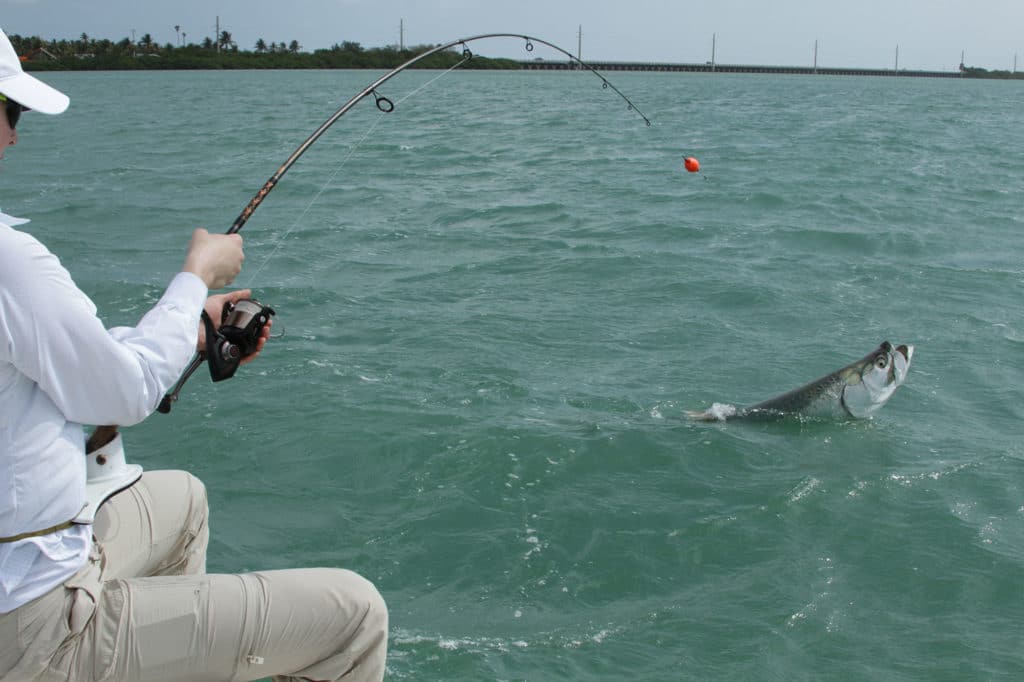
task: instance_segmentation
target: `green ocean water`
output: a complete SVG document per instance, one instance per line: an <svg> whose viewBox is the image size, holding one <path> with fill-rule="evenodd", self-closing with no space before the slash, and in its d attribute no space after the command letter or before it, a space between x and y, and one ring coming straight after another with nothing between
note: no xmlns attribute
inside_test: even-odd
<svg viewBox="0 0 1024 682"><path fill-rule="evenodd" d="M374 580L391 607L389 680L998 680L1024 677L1024 449L1021 444L1024 331L1020 302L1024 281L1024 90L1018 83L892 78L630 73L607 74L654 123L650 127L588 73L453 73L406 72L381 88L399 106L384 117L366 100L337 123L290 171L245 227L247 262L239 284L276 309L278 338L231 382L216 384L197 373L172 412L125 430L129 459L149 468L187 468L207 482L212 510L210 571L240 571L316 564L351 568ZM377 72L56 73L47 79L70 94L73 107L59 118L26 113L0 171L0 203L59 255L110 325L134 323L176 272L193 226L225 231L253 194L305 137ZM908 381L872 421L693 424L681 412L721 402L743 405L774 396L860 358L884 339L917 346ZM701 159L700 175L682 170L687 154Z"/></svg>

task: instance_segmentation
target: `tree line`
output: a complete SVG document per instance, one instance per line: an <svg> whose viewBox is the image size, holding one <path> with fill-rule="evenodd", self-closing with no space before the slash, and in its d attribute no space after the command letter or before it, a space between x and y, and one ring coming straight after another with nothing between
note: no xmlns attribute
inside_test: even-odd
<svg viewBox="0 0 1024 682"><path fill-rule="evenodd" d="M973 67L963 67L962 70L964 77L971 78L1014 80L1024 79L1024 73L1006 70L987 70L983 68Z"/></svg>
<svg viewBox="0 0 1024 682"><path fill-rule="evenodd" d="M199 43L187 42L187 35L175 26L179 45L168 43L159 46L148 32L137 40L126 38L116 41L92 38L83 32L78 40L64 39L44 40L37 36L24 37L13 33L9 37L26 70L123 70L146 69L262 69L347 68L389 69L436 47L431 44L400 48L394 46L365 48L357 42L344 41L329 48L308 52L295 40L288 42L268 42L261 38L256 41L252 50L240 49L229 31L222 31L216 38L206 37ZM461 50L443 50L416 63L418 68L447 69L463 59ZM475 55L463 67L482 69L519 69L518 61L509 59L494 59Z"/></svg>
<svg viewBox="0 0 1024 682"><path fill-rule="evenodd" d="M258 39L250 51L240 48L229 31L221 31L217 38L205 37L199 43L189 42L186 33L175 27L178 44L159 45L148 32L136 41L125 37L118 41L92 38L83 32L77 40L63 39L44 40L37 36L25 37L13 33L9 37L26 70L123 70L146 69L361 69L390 69L436 46L421 45L401 49L395 46L365 48L357 42L345 41L324 49L305 52L297 40L277 42ZM439 52L416 63L417 68L448 69L464 58L459 48ZM510 59L497 59L474 55L463 67L481 69L520 69L519 61ZM961 66L961 73L967 78L1004 79L1024 79L1024 73Z"/></svg>

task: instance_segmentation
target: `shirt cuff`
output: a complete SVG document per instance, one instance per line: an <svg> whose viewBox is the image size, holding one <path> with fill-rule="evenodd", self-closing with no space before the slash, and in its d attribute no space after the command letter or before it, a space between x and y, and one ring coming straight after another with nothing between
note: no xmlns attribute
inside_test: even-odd
<svg viewBox="0 0 1024 682"><path fill-rule="evenodd" d="M186 311L190 316L194 315L197 320L203 309L209 292L203 280L193 273L185 272L179 272L171 281L161 298L160 304L175 309Z"/></svg>

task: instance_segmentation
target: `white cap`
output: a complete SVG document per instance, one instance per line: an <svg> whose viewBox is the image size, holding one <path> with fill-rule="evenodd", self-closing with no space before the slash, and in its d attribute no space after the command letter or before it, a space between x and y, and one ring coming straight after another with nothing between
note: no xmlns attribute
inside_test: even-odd
<svg viewBox="0 0 1024 682"><path fill-rule="evenodd" d="M47 114L59 114L66 110L69 104L69 98L64 94L23 71L20 60L6 34L0 29L0 93L29 109Z"/></svg>

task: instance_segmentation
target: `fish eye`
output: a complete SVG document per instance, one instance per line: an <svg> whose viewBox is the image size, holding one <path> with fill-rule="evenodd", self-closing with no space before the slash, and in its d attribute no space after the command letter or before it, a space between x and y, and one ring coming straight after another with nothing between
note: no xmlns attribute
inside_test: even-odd
<svg viewBox="0 0 1024 682"><path fill-rule="evenodd" d="M889 359L887 355L881 355L876 358L875 365L878 369L886 369L889 363Z"/></svg>

